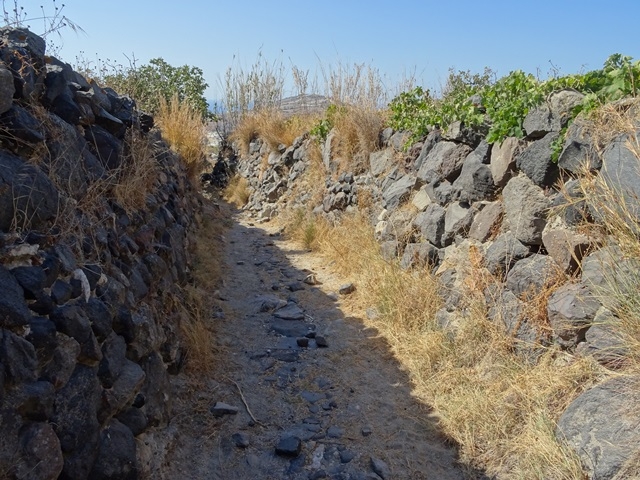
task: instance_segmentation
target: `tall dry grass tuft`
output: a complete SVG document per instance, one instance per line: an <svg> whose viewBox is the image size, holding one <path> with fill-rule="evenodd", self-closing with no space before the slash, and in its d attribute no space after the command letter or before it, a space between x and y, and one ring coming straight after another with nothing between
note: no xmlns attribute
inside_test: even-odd
<svg viewBox="0 0 640 480"><path fill-rule="evenodd" d="M280 110L273 108L262 108L246 114L239 120L235 129L230 136L231 140L236 143L242 155L248 155L250 143L258 138L265 141L271 150L277 150L280 145L290 146L296 138L309 131L316 120L317 115L311 114L300 114L286 117Z"/></svg>
<svg viewBox="0 0 640 480"><path fill-rule="evenodd" d="M572 399L596 381L602 373L600 367L589 358L574 359L555 349L545 350L537 361L516 355L513 338L498 324L489 320L480 290L485 282L479 280L476 291L469 291L466 311L445 322L437 322L436 314L442 306L439 281L431 274L430 266L410 271L401 270L397 262L385 261L381 256L370 223L363 215L343 216L341 223L332 225L321 219L316 219L315 243L320 253L333 260L342 273L357 284L354 302L357 308L377 307L378 317L367 321L388 340L398 361L407 369L414 384L414 394L432 407L444 433L458 444L463 461L506 479L558 479L573 480L583 478L580 462L572 450L558 442L555 437L555 422ZM479 278L483 275L471 261L471 270L466 275ZM304 225L307 220L301 213L297 224Z"/></svg>
<svg viewBox="0 0 640 480"><path fill-rule="evenodd" d="M601 251L602 271L606 285L595 288L599 300L616 315L607 327L612 328L624 343L626 352L631 361L629 368L640 371L640 302L637 293L640 288L640 201L635 193L627 186L623 188L606 181L602 176L589 171L585 165L581 175L580 182L581 196L585 199L593 218L592 222L584 225L591 235L610 247ZM602 148L618 137L636 160L635 164L627 167L635 170L635 174L640 175L640 141L637 130L640 125L640 100L634 99L601 106L588 117L586 126L599 150L596 154L602 154ZM614 178L619 172L608 172ZM620 183L625 184L629 179L622 178Z"/></svg>
<svg viewBox="0 0 640 480"><path fill-rule="evenodd" d="M206 134L206 129L200 112L187 102L181 102L175 94L169 101L159 98L159 110L155 118L158 125L162 131L163 136L174 150L180 155L184 162L190 179L194 182L206 166L206 149L207 145Z"/></svg>
<svg viewBox="0 0 640 480"><path fill-rule="evenodd" d="M224 189L222 195L225 200L239 208L244 207L247 203L251 194L249 187L249 183L247 179L238 174L231 178L228 184Z"/></svg>
<svg viewBox="0 0 640 480"><path fill-rule="evenodd" d="M113 195L117 202L127 211L133 211L143 209L148 195L152 190L159 173L159 167L156 160L154 146L148 137L142 135L138 132L131 130L127 135L125 143L125 155L120 168L116 173L116 182L113 188Z"/></svg>
<svg viewBox="0 0 640 480"><path fill-rule="evenodd" d="M380 133L384 126L384 116L382 111L370 105L365 104L345 106L339 109L334 117L334 127L336 134L337 147L336 156L340 158L339 171L361 173L365 171L368 166L369 154L379 148Z"/></svg>

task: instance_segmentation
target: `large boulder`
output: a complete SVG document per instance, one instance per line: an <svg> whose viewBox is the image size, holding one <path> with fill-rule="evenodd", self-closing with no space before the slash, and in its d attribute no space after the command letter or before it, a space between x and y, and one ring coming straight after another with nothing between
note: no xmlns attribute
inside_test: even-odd
<svg viewBox="0 0 640 480"><path fill-rule="evenodd" d="M65 456L63 471L64 478L88 478L98 451L99 441L99 424L97 418L97 411L101 396L101 389L97 376L97 367L90 367L83 365L78 365L66 385L57 392L55 399L55 408L51 422L57 435L60 440L61 448Z"/></svg>
<svg viewBox="0 0 640 480"><path fill-rule="evenodd" d="M495 188L492 174L490 169L474 151L465 160L459 177L452 183L452 199L463 202L472 203L481 200L490 199L493 195Z"/></svg>
<svg viewBox="0 0 640 480"><path fill-rule="evenodd" d="M413 175L410 174L403 176L395 182L389 184L382 192L384 204L384 207L391 210L396 208L408 199L411 193L418 185L417 178Z"/></svg>
<svg viewBox="0 0 640 480"><path fill-rule="evenodd" d="M637 478L632 469L640 453L640 416L637 406L640 402L640 379L636 376L623 376L613 378L585 392L572 402L560 418L556 432L558 439L569 444L580 458L591 478L601 480ZM625 473L625 467L630 468Z"/></svg>
<svg viewBox="0 0 640 480"><path fill-rule="evenodd" d="M640 196L640 172L638 168L638 153L630 147L637 138L629 135L622 135L613 141L604 151L601 171L601 175L609 192L603 192L603 194L617 197L618 201L613 206L622 219L630 215L630 221L634 222L632 228L637 228L636 222L640 217L640 205L638 200ZM598 215L600 210L596 204L595 209Z"/></svg>
<svg viewBox="0 0 640 480"><path fill-rule="evenodd" d="M603 164L592 143L591 135L587 131L585 127L585 120L578 118L568 127L565 138L563 149L558 158L558 166L563 170L576 174L581 173L584 169L591 170L599 170Z"/></svg>
<svg viewBox="0 0 640 480"><path fill-rule="evenodd" d="M401 268L406 269L428 265L435 266L437 265L439 259L438 254L438 249L426 241L422 243L411 243L406 246L402 257L400 263Z"/></svg>
<svg viewBox="0 0 640 480"><path fill-rule="evenodd" d="M444 208L436 204L430 204L424 212L419 213L414 220L413 224L419 229L423 237L437 247L443 247L442 241L445 229L445 218L446 212Z"/></svg>
<svg viewBox="0 0 640 480"><path fill-rule="evenodd" d="M420 152L418 156L414 162L413 167L418 172L429 154L441 139L441 131L437 129L430 132L424 142Z"/></svg>
<svg viewBox="0 0 640 480"><path fill-rule="evenodd" d="M521 298L532 298L539 294L556 278L557 268L554 261L548 255L535 254L519 261L512 267L507 276L506 281L506 285L508 289Z"/></svg>
<svg viewBox="0 0 640 480"><path fill-rule="evenodd" d="M138 478L137 468L136 447L136 443L132 431L126 426L116 419L112 419L107 426L100 434L100 443L97 457L90 474L89 478L99 480L134 480Z"/></svg>
<svg viewBox="0 0 640 480"><path fill-rule="evenodd" d="M591 245L591 241L586 235L575 232L561 225L547 226L542 235L543 244L549 254L556 262L561 269L568 274L572 274L578 270L581 260Z"/></svg>
<svg viewBox="0 0 640 480"><path fill-rule="evenodd" d="M558 133L549 133L539 140L533 142L517 156L516 161L517 168L530 178L535 184L541 187L550 187L557 181L559 174L557 163L553 159L553 146L559 137Z"/></svg>
<svg viewBox="0 0 640 480"><path fill-rule="evenodd" d="M44 39L24 28L5 27L0 29L0 58L13 74L16 98L21 98L26 100L35 99L42 90L45 68L45 57L46 43Z"/></svg>
<svg viewBox="0 0 640 480"><path fill-rule="evenodd" d="M389 169L393 165L394 153L393 148L385 148L387 149L376 151L371 153L369 158L370 168L370 173L375 176L379 176Z"/></svg>
<svg viewBox="0 0 640 480"><path fill-rule="evenodd" d="M498 144L494 144L490 156L490 168L492 175L494 184L499 187L504 187L514 174L516 163L516 157L524 147L522 140L514 137L509 137Z"/></svg>
<svg viewBox="0 0 640 480"><path fill-rule="evenodd" d="M0 264L0 290L3 294L0 297L0 327L11 328L27 325L31 319L31 314L24 300L24 291L14 276Z"/></svg>
<svg viewBox="0 0 640 480"><path fill-rule="evenodd" d="M472 150L468 145L456 143L448 141L441 141L436 144L426 157L420 167L417 173L418 178L421 182L430 184L446 180L452 182L458 177L465 159Z"/></svg>
<svg viewBox="0 0 640 480"><path fill-rule="evenodd" d="M13 80L13 76L7 67L1 64L0 69L0 114L5 112L11 108L15 91L15 86Z"/></svg>
<svg viewBox="0 0 640 480"><path fill-rule="evenodd" d="M42 171L21 159L10 154L5 151L0 151L0 231L7 231L11 228L26 229L30 227L36 229L44 226L58 214L59 208L59 194L52 182Z"/></svg>
<svg viewBox="0 0 640 480"><path fill-rule="evenodd" d="M551 94L545 103L533 109L528 113L523 122L523 126L527 134L528 138L534 139L543 137L550 132L560 132L565 127L572 116L573 110L582 103L585 95L573 89L564 89Z"/></svg>
<svg viewBox="0 0 640 480"><path fill-rule="evenodd" d="M501 201L495 201L481 204L482 207L479 213L475 216L470 228L468 236L469 238L477 240L481 242L485 242L490 239L493 234L497 233L498 230L503 217L504 209Z"/></svg>
<svg viewBox="0 0 640 480"><path fill-rule="evenodd" d="M444 232L443 242L445 246L451 244L457 235L466 235L473 221L474 216L478 209L466 203L458 202L453 202L446 208Z"/></svg>
<svg viewBox="0 0 640 480"><path fill-rule="evenodd" d="M556 341L564 347L572 347L584 340L584 336L601 305L599 301L595 299L589 288L582 284L565 284L553 292L548 301L547 308L547 313Z"/></svg>
<svg viewBox="0 0 640 480"><path fill-rule="evenodd" d="M548 210L552 202L544 194L541 188L537 186L527 177L520 175L511 179L503 190L503 202L505 209L505 215L511 230L519 241L528 245L542 245L542 233L546 225Z"/></svg>
<svg viewBox="0 0 640 480"><path fill-rule="evenodd" d="M484 263L489 272L495 275L506 275L510 270L518 261L531 255L530 249L523 244L510 232L506 232L498 237L486 250L484 259Z"/></svg>

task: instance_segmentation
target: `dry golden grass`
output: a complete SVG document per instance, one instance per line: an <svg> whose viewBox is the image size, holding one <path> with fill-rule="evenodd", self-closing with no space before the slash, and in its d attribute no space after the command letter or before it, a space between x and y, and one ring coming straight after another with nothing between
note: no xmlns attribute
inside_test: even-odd
<svg viewBox="0 0 640 480"><path fill-rule="evenodd" d="M120 168L116 173L116 183L113 188L113 195L117 202L127 211L131 211L143 209L148 195L152 190L159 174L159 167L156 160L154 147L148 138L138 133L130 130L127 134L125 145L125 155Z"/></svg>
<svg viewBox="0 0 640 480"><path fill-rule="evenodd" d="M321 219L316 219L315 244L320 252L335 261L335 265L358 286L354 301L357 308L376 307L380 314L375 320L368 320L389 342L397 359L408 371L414 384L414 394L433 408L444 433L458 444L464 461L503 479L561 479L572 480L584 478L580 462L572 450L558 442L555 437L555 421L573 399L602 375L600 367L589 358L574 359L555 349L547 350L536 363L514 354L513 339L500 326L488 319L481 291L489 280L478 271L481 262L470 253L470 275L479 279L469 284L467 308L449 327L437 325L435 315L442 305L438 281L427 268L410 271L401 270L397 263L383 260L368 220L361 216L345 216L340 224L330 225ZM301 212L296 220L299 226L308 221Z"/></svg>
<svg viewBox="0 0 640 480"><path fill-rule="evenodd" d="M169 101L159 98L159 109L155 119L162 132L163 137L167 140L169 144L180 156L185 164L190 179L194 182L206 166L206 153L207 147L206 128L200 113L187 102L181 102L175 94Z"/></svg>
<svg viewBox="0 0 640 480"><path fill-rule="evenodd" d="M249 144L257 138L263 139L272 150L277 150L279 145L291 146L296 138L310 130L317 118L316 114L302 114L286 117L278 108L265 108L253 111L243 117L238 123L230 137L232 141L236 143L242 155L247 155L249 151Z"/></svg>
<svg viewBox="0 0 640 480"><path fill-rule="evenodd" d="M246 205L250 197L249 183L247 179L238 174L237 174L232 178L230 179L228 184L224 189L222 193L223 198L228 202L240 208Z"/></svg>
<svg viewBox="0 0 640 480"><path fill-rule="evenodd" d="M613 312L617 318L610 325L622 339L630 358L628 369L640 370L640 303L637 292L640 287L640 215L640 206L636 197L632 193L620 191L605 182L601 176L590 171L585 167L582 172L580 180L580 189L595 217L593 223L586 223L582 226L589 234L605 243L619 248L624 260L615 255L603 259L602 271L607 285L595 292L601 302ZM640 141L637 134L637 129L640 124L640 100L631 100L616 104L605 105L591 114L588 118L587 127L599 146L605 146L613 139L623 134L627 135L626 147L638 160L636 167L640 174Z"/></svg>
<svg viewBox="0 0 640 480"><path fill-rule="evenodd" d="M362 173L368 166L369 154L378 148L380 133L384 125L384 115L382 111L374 106L364 104L362 105L348 105L338 109L334 116L334 127L336 134L336 142L337 146L336 157L340 159L339 172L347 172Z"/></svg>

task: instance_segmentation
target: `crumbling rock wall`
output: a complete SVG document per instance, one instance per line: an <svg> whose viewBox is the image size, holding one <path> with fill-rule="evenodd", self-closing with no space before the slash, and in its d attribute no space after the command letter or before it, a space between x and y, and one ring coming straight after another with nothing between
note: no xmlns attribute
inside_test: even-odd
<svg viewBox="0 0 640 480"><path fill-rule="evenodd" d="M398 259L403 269L428 264L441 280L445 307L437 313L437 322L453 334L466 313L466 276L478 274L478 268L499 280L484 291L488 316L516 339L516 352L534 362L542 348L553 344L574 355L591 355L609 369L620 368L628 353L614 329L615 315L601 303L602 286L624 273L640 279L640 264L624 257L611 239L590 239L577 226L585 220L597 218L599 213L586 203L576 184L584 166L601 174L609 189L625 199L635 212L640 184L637 154L627 141L637 144L637 135L622 134L608 145L596 145L579 118L568 127L566 138L557 162L553 154L561 130L567 127L568 112L582 101L582 94L569 90L554 93L546 104L530 112L523 124L528 135L524 139L508 138L499 144L488 145L481 130L474 131L457 122L444 131L434 130L423 141L405 150L406 133L385 129L380 136L380 149L370 154L368 170L361 174L337 171L339 163L332 153L332 132L322 147L322 161L326 180L320 202L304 173L312 167L309 137L303 136L273 151L258 138L250 144L249 153L239 161L238 171L248 179L252 193L246 208L261 221L267 221L285 208L308 208L331 219L358 208L364 198L384 257ZM640 437L637 412L622 407L635 404L633 389L616 388L635 381L616 381L580 396L561 418L557 435L573 446L594 479L613 478L627 461L637 455ZM528 316L526 302L548 288L552 288L547 304L547 315L551 331L540 332ZM552 285L562 277L571 279L562 285ZM619 109L638 107L621 101ZM615 401L605 393L617 389ZM620 198L611 198L612 205Z"/></svg>
<svg viewBox="0 0 640 480"><path fill-rule="evenodd" d="M200 206L182 164L152 128L154 119L136 110L134 101L81 76L66 64L45 55L45 41L26 30L0 28L0 478L57 479L130 479L143 477L146 465L139 463L136 444L169 422L171 395L168 375L180 371L183 349L178 338L179 316L172 312L168 301L189 278L189 249L192 228ZM110 194L113 184L127 182L125 166L132 160L127 139L136 137L149 143L157 177L139 209L119 204Z"/></svg>

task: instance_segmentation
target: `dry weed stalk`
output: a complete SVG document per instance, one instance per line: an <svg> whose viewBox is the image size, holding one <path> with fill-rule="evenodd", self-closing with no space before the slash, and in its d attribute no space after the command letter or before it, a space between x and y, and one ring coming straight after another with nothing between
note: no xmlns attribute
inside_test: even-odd
<svg viewBox="0 0 640 480"><path fill-rule="evenodd" d="M200 113L191 105L187 102L181 102L176 94L168 101L163 98L159 98L159 110L155 118L158 125L162 131L163 136L184 161L189 177L194 182L206 166L206 129Z"/></svg>
<svg viewBox="0 0 640 480"><path fill-rule="evenodd" d="M337 151L336 156L340 159L338 172L346 172L363 173L368 166L369 154L379 147L379 137L384 124L384 118L382 112L373 106L364 104L365 105L349 105L339 109L334 118L334 127L336 134Z"/></svg>
<svg viewBox="0 0 640 480"><path fill-rule="evenodd" d="M604 278L604 286L594 286L595 294L604 306L613 312L615 316L607 325L621 338L630 361L625 368L636 372L640 367L640 305L637 294L640 285L640 209L638 197L632 192L616 186L597 173L590 171L586 160L580 175L578 200L567 195L569 204L583 201L592 218L581 226L586 233L610 248L601 250L602 271ZM639 162L631 166L640 175L640 140L636 131L640 125L640 99L628 99L616 103L604 105L590 114L584 121L584 127L591 137L596 148L594 155L602 155L605 147L618 138L624 139L624 145Z"/></svg>

